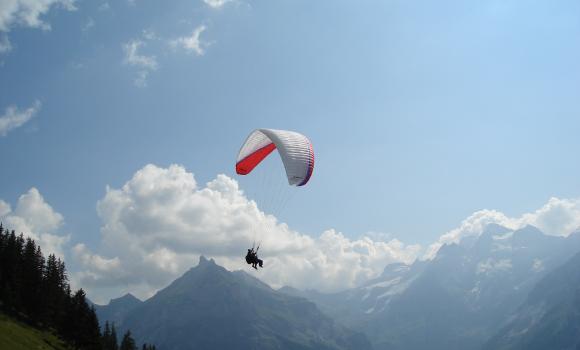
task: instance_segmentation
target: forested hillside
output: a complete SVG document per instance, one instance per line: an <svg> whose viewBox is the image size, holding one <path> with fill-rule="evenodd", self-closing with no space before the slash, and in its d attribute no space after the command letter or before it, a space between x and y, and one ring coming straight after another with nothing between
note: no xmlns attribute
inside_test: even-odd
<svg viewBox="0 0 580 350"><path fill-rule="evenodd" d="M64 262L52 253L46 258L34 240L21 234L6 230L0 225L0 310L8 316L3 318L3 326L0 330L0 347L13 349L19 347L28 348L35 346L18 343L18 339L27 340L28 336L14 337L5 336L12 330L21 335L36 330L60 339L70 348L88 350L136 350L137 346L127 330L119 347L116 337L108 326L101 332L94 308L88 301L83 290L71 291ZM144 344L144 349L154 349L154 346ZM20 326L14 320L25 324L29 327Z"/></svg>

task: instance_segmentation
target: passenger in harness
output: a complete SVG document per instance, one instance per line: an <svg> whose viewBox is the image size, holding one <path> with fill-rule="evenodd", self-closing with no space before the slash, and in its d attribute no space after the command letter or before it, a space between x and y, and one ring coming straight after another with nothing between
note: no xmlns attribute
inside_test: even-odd
<svg viewBox="0 0 580 350"><path fill-rule="evenodd" d="M257 255L259 248L259 244L257 248L254 252L254 248L248 249L248 251L246 257L245 257L247 264L251 264L253 268L257 270L257 266L259 265L259 267L263 268L263 260L259 259Z"/></svg>

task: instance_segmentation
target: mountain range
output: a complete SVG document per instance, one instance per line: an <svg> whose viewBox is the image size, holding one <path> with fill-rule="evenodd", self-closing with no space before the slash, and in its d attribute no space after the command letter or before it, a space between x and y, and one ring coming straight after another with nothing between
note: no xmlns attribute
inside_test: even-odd
<svg viewBox="0 0 580 350"><path fill-rule="evenodd" d="M317 349L330 350L353 349L372 349L365 335L347 329L319 311L315 304L303 298L291 296L276 291L257 279L241 271L230 272L202 256L198 264L168 286L146 301L137 303L129 295L96 309L101 323L114 320L121 330L130 329L136 340L156 345L160 349L168 350L177 349L292 349L298 350Z"/></svg>
<svg viewBox="0 0 580 350"><path fill-rule="evenodd" d="M325 312L346 326L366 334L376 350L423 349L479 349L506 325L534 287L548 272L562 264L580 249L580 233L575 233L566 238L546 235L534 227L528 226L515 231L490 223L480 236L462 240L459 244L444 245L433 260L417 261L413 265L396 264L388 265L381 276L359 287L336 293L326 294L311 290L302 291L287 287L281 289L282 292L312 300Z"/></svg>
<svg viewBox="0 0 580 350"><path fill-rule="evenodd" d="M418 349L575 349L580 343L580 254L580 232L564 237L546 235L531 225L515 231L490 223L481 235L443 246L432 260L418 260L410 265L397 263L386 266L382 274L358 287L335 293L328 293L284 287L276 291L252 276L240 271L230 272L202 256L198 265L144 303L130 295L115 299L105 306L96 306L100 322L113 321L122 329L130 329L139 341L156 344L161 349L225 349L229 348L254 349L371 349L381 350Z"/></svg>

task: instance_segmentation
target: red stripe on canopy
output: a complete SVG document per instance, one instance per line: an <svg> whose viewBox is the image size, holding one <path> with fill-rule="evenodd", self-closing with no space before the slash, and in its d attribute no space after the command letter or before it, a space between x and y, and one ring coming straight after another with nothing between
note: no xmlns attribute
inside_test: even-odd
<svg viewBox="0 0 580 350"><path fill-rule="evenodd" d="M276 147L274 143L271 143L255 151L247 156L241 160L236 164L236 173L240 175L246 175L250 173L261 161L273 151Z"/></svg>

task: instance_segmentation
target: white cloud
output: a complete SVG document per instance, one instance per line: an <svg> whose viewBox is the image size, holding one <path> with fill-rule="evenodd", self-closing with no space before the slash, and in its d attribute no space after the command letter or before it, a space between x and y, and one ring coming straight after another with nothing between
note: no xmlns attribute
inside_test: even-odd
<svg viewBox="0 0 580 350"><path fill-rule="evenodd" d="M25 218L31 231L36 232L45 232L52 231L60 227L63 221L62 215L54 211L50 205L44 201L44 199L36 188L31 188L27 193L20 196L18 202L17 206L13 214L21 218Z"/></svg>
<svg viewBox="0 0 580 350"><path fill-rule="evenodd" d="M566 236L580 228L580 200L576 199L561 199L553 197L541 208L532 213L524 214L520 219L520 226L528 224L535 226L547 234L559 236Z"/></svg>
<svg viewBox="0 0 580 350"><path fill-rule="evenodd" d="M212 8L217 9L221 8L228 3L232 1L233 0L203 0L205 4L211 7Z"/></svg>
<svg viewBox="0 0 580 350"><path fill-rule="evenodd" d="M11 212L11 208L9 204L2 200L0 200L0 217L3 217L7 215Z"/></svg>
<svg viewBox="0 0 580 350"><path fill-rule="evenodd" d="M55 211L44 199L40 193L36 188L31 188L28 192L20 196L17 203L16 207L13 211L9 204L0 199L0 219L3 223L5 228L10 230L14 230L18 233L22 233L34 239L41 248L45 255L54 254L62 258L64 257L63 247L71 238L67 235L60 235L53 233L60 228L63 222L63 218L61 214Z"/></svg>
<svg viewBox="0 0 580 350"><path fill-rule="evenodd" d="M147 84L147 79L150 72L155 70L159 67L155 56L149 56L141 54L139 51L146 44L142 41L137 39L124 44L123 47L125 54L124 62L129 65L138 68L137 76L138 75L135 81L135 85L141 87L145 87Z"/></svg>
<svg viewBox="0 0 580 350"><path fill-rule="evenodd" d="M379 241L366 237L353 240L334 230L328 230L315 238L294 231L274 217L261 212L255 203L246 198L235 180L222 174L202 187L197 184L193 175L177 164L163 169L150 164L138 171L121 189L108 188L105 197L98 202L97 209L102 221L102 250L95 254L82 245L75 248L77 259L84 269L78 276L81 285L98 295L114 284L122 288L131 285L131 290L143 297L147 297L197 263L198 255L205 255L230 269L248 269L243 257L258 231L266 268L256 273L258 277L274 286L289 284L301 288L316 288L327 291L350 287L381 273L386 264L397 261L412 262L420 250L420 246L407 246L397 240ZM107 297L116 296L117 290Z"/></svg>
<svg viewBox="0 0 580 350"><path fill-rule="evenodd" d="M205 52L204 47L208 45L204 43L200 40L200 35L207 29L205 25L201 25L194 29L194 30L190 36L181 37L171 41L170 45L174 47L179 47L184 49L189 52L191 52L199 56L203 55Z"/></svg>
<svg viewBox="0 0 580 350"><path fill-rule="evenodd" d="M27 122L40 110L41 104L39 101L35 101L32 106L24 110L20 110L15 106L11 106L6 109L4 114L0 118L0 136L6 136L8 132L12 130L21 126Z"/></svg>
<svg viewBox="0 0 580 350"><path fill-rule="evenodd" d="M479 236L487 225L493 223L512 229L517 229L517 223L500 212L493 210L482 210L474 213L463 221L460 226L444 234L434 243L428 248L424 258L430 259L434 258L440 247L446 244L459 243L464 238L468 237Z"/></svg>
<svg viewBox="0 0 580 350"><path fill-rule="evenodd" d="M125 53L125 62L130 65L145 69L153 70L157 69L157 62L155 56L149 56L143 55L138 52L140 47L144 46L144 42L140 40L134 40L127 43L123 46Z"/></svg>
<svg viewBox="0 0 580 350"><path fill-rule="evenodd" d="M543 206L539 209L531 213L526 213L519 217L515 218L511 218L500 212L495 210L482 210L476 212L462 222L460 226L442 235L437 242L433 243L428 249L424 257L429 259L434 257L441 246L445 244L456 243L467 237L479 236L487 225L493 223L514 230L520 229L528 225L531 225L536 227L546 234L560 236L566 236L580 228L580 200L574 199L561 199L553 197Z"/></svg>
<svg viewBox="0 0 580 350"><path fill-rule="evenodd" d="M300 233L277 221L275 217L261 211L255 202L247 199L236 181L222 174L205 185L198 185L194 176L181 166L173 165L167 168L148 165L138 171L120 188L107 188L106 194L97 204L98 214L102 221L100 246L96 252L81 244L74 247L73 254L81 270L73 278L91 293L91 297L102 301L129 291L146 298L196 264L200 255L211 257L230 270L249 269L243 258L246 248L250 246L258 234L258 240L262 240L262 254L265 261L265 269L251 272L274 287L285 285L331 291L352 287L380 274L386 265L393 262L411 263L420 254L424 253L419 245L406 245L388 235L371 233L359 239L352 239L332 228L315 237ZM462 238L479 236L487 225L494 223L513 230L532 224L551 234L567 235L576 227L580 217L578 201L553 198L539 210L513 219L496 210L481 210L466 218L459 227L442 235L439 240L428 248L426 256L431 258L443 244L459 242ZM511 268L511 260L483 261L478 267L478 273L502 272ZM0 202L0 212L4 209Z"/></svg>
<svg viewBox="0 0 580 350"><path fill-rule="evenodd" d="M15 26L34 28L38 28L44 30L51 30L50 24L44 21L41 17L47 13L54 7L60 7L70 11L75 11L74 0L4 0L0 2L0 32L8 33ZM0 53L9 51L11 47L7 37L3 36L0 40Z"/></svg>
<svg viewBox="0 0 580 350"><path fill-rule="evenodd" d="M157 34L153 30L149 29L144 29L142 32L142 34L143 38L150 41L155 40L159 39L158 38Z"/></svg>

